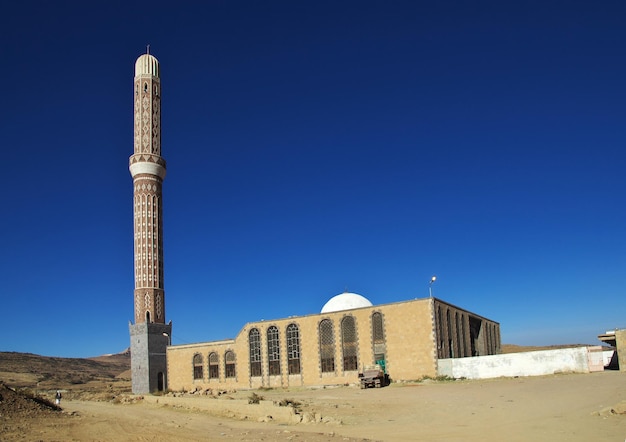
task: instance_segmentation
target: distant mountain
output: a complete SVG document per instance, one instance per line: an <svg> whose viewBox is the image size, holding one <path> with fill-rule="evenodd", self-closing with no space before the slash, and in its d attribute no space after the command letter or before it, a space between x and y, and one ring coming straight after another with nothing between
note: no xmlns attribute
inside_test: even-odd
<svg viewBox="0 0 626 442"><path fill-rule="evenodd" d="M538 346L521 346L513 344L501 344L501 353L503 354L525 352L547 350L552 350L566 348L588 347L589 346L600 345L598 344L572 344L560 345Z"/></svg>
<svg viewBox="0 0 626 442"><path fill-rule="evenodd" d="M71 358L49 357L29 353L7 352L0 352L0 380L12 387L27 387L45 389L65 388L69 386L86 384L93 381L112 381L122 379L130 379L130 352L127 350L122 353L91 358Z"/></svg>

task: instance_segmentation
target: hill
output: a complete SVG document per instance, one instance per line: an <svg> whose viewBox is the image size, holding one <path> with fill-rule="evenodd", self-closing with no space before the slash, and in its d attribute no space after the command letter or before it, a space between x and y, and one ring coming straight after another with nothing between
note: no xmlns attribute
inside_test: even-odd
<svg viewBox="0 0 626 442"><path fill-rule="evenodd" d="M14 388L32 388L40 390L59 389L75 389L79 386L89 389L96 388L105 384L129 382L130 376L130 352L91 358L71 358L49 357L29 353L7 352L0 352L0 378L5 384Z"/></svg>
<svg viewBox="0 0 626 442"><path fill-rule="evenodd" d="M526 352L535 351L550 350L554 350L566 348L572 348L592 346L592 344L573 344L560 345L540 346L522 346L511 344L501 344L501 353L504 354ZM598 344L593 344L594 345L600 345Z"/></svg>

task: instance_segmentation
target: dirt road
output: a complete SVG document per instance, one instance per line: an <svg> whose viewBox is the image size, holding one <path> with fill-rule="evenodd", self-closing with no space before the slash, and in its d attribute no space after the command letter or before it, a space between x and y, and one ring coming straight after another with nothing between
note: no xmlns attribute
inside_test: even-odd
<svg viewBox="0 0 626 442"><path fill-rule="evenodd" d="M4 434L0 439L9 440L188 441L200 440L277 441L290 440L315 441L365 440L406 441L626 441L626 373L608 371L589 374L566 374L542 377L469 381L439 382L423 384L395 384L386 388L361 390L356 387L343 387L319 389L279 389L257 392L268 400L280 401L286 399L300 402L301 410L326 417L330 423L288 424L223 418L188 408L146 403L127 405L104 402L66 401L62 405L66 412L76 414L62 419L48 418L22 424L21 437L15 433ZM233 398L246 398L251 392L240 391ZM217 400L201 396L198 401Z"/></svg>

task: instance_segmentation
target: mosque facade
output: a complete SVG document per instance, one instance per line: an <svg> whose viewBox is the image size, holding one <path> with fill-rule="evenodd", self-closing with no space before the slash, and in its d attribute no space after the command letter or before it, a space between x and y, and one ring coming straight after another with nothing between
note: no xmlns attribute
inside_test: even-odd
<svg viewBox="0 0 626 442"><path fill-rule="evenodd" d="M496 354L500 353L500 328L498 323L438 299L430 297L374 306L364 297L351 293L344 293L331 299L318 314L252 322L245 325L234 339L173 346L167 348L169 388L175 391L201 389L281 387L351 384L358 382L358 374L365 365L380 364L393 381L414 380L427 376L436 377L438 360L443 359Z"/></svg>
<svg viewBox="0 0 626 442"><path fill-rule="evenodd" d="M498 354L500 350L500 328L498 323L433 297L403 301L375 306L364 297L353 293L344 293L331 298L318 314L246 323L234 339L171 346L172 322L166 323L163 256L162 187L167 165L161 154L161 82L159 61L147 52L135 62L134 92L134 152L128 161L133 183L134 249L134 322L130 323L132 390L134 394L145 394L168 389L173 391L214 388L247 388L345 384L358 383L358 374L364 365L380 364L392 380L401 381L437 375L438 360L443 359Z"/></svg>

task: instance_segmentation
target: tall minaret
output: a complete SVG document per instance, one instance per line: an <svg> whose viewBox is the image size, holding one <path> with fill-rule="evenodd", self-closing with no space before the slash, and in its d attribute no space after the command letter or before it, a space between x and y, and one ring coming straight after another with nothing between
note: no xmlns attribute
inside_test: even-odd
<svg viewBox="0 0 626 442"><path fill-rule="evenodd" d="M161 156L161 90L159 61L153 56L147 53L138 58L135 64L134 91L134 152L129 161L129 168L133 179L134 213L134 272L135 278L134 301L134 316L135 324L130 323L132 384L133 393L143 394L166 389L166 346L170 343L171 323L165 325L165 303L163 277L162 185L166 172L166 162Z"/></svg>

